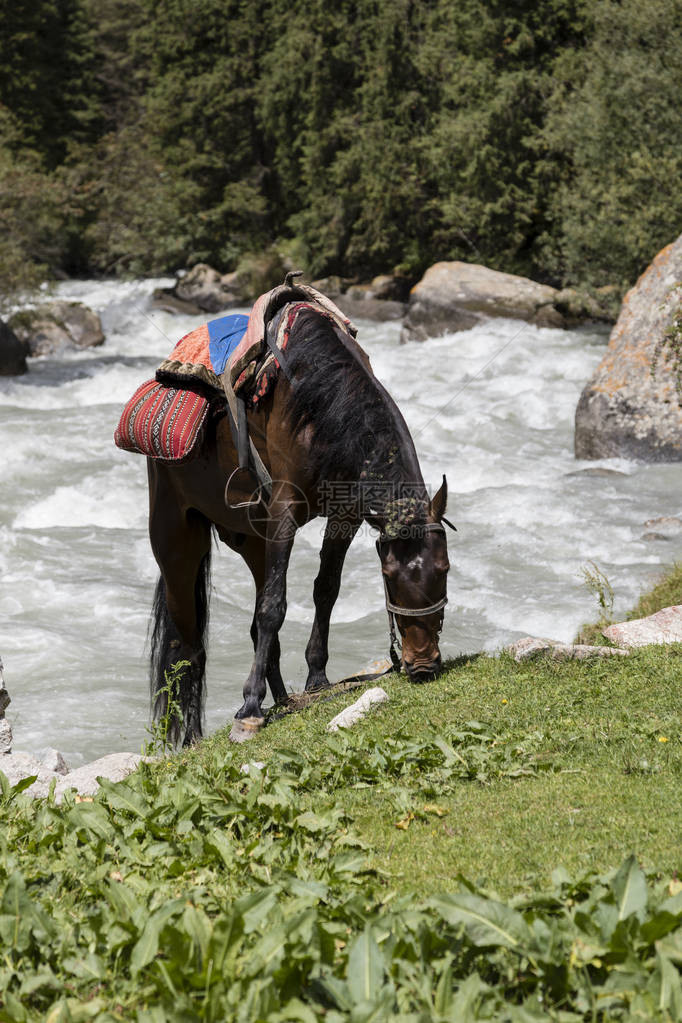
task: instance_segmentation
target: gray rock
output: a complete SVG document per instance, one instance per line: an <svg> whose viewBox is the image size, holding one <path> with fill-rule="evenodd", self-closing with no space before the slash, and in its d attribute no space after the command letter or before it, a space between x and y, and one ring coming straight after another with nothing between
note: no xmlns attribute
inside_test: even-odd
<svg viewBox="0 0 682 1023"><path fill-rule="evenodd" d="M330 276L316 280L312 282L312 287L331 299L335 302L346 291L349 286L349 281L342 278L336 275L330 275Z"/></svg>
<svg viewBox="0 0 682 1023"><path fill-rule="evenodd" d="M0 660L0 754L7 754L11 752L12 742L12 732L11 727L5 716L5 711L11 702L10 697L4 683L3 666L1 658Z"/></svg>
<svg viewBox="0 0 682 1023"><path fill-rule="evenodd" d="M139 754L127 753L110 754L66 774L51 770L34 755L18 751L0 756L0 770L5 774L12 785L24 778L35 775L36 780L25 792L34 797L43 797L48 795L51 784L55 783L55 796L57 804L61 802L66 791L73 788L81 796L93 796L99 787L97 777L105 777L112 781L120 781L134 770L142 760L150 760Z"/></svg>
<svg viewBox="0 0 682 1023"><path fill-rule="evenodd" d="M136 769L140 762L151 759L140 754L128 753L114 753L103 757L89 764L83 766L59 778L55 792L57 802L60 802L65 792L73 788L81 795L94 795L99 788L98 777L104 777L113 782L120 781Z"/></svg>
<svg viewBox="0 0 682 1023"><path fill-rule="evenodd" d="M0 319L0 376L6 376L21 375L27 372L27 365L26 358L29 353L28 345L18 337L8 324Z"/></svg>
<svg viewBox="0 0 682 1023"><path fill-rule="evenodd" d="M18 751L4 754L0 757L0 769L7 777L12 786L21 780L30 776L36 776L37 780L27 791L32 795L46 794L52 781L60 777L54 772L46 768L37 757L26 752Z"/></svg>
<svg viewBox="0 0 682 1023"><path fill-rule="evenodd" d="M60 775L65 775L69 773L69 768L62 754L54 748L49 747L39 752L38 757L44 768Z"/></svg>
<svg viewBox="0 0 682 1023"><path fill-rule="evenodd" d="M625 297L605 355L592 378L583 390L576 410L575 425L575 453L578 458L601 458L619 456L650 462L682 461L682 405L676 389L676 375L665 346L661 351L654 374L651 367L657 348L662 343L682 300L682 295L676 286L682 279L682 235L675 242L663 249Z"/></svg>
<svg viewBox="0 0 682 1023"><path fill-rule="evenodd" d="M573 471L565 474L568 477L608 477L627 476L628 474L620 471L603 467L587 467L582 469Z"/></svg>
<svg viewBox="0 0 682 1023"><path fill-rule="evenodd" d="M332 276L313 282L313 287L333 300L350 319L367 319L379 322L394 321L402 318L406 311L406 284L403 279L390 275L381 275L370 282L361 284L351 283L337 276Z"/></svg>
<svg viewBox="0 0 682 1023"><path fill-rule="evenodd" d="M663 516L647 520L644 524L645 528L655 530L657 534L666 538L670 538L678 535L682 533L682 519L674 516Z"/></svg>
<svg viewBox="0 0 682 1023"><path fill-rule="evenodd" d="M4 717L4 712L11 702L11 699L5 685L2 660L0 658L0 717Z"/></svg>
<svg viewBox="0 0 682 1023"><path fill-rule="evenodd" d="M682 604L664 609L650 616L641 619L615 624L602 630L603 634L610 640L627 648L644 646L654 644L682 643Z"/></svg>
<svg viewBox="0 0 682 1023"><path fill-rule="evenodd" d="M429 268L423 278L411 291L406 319L401 340L421 340L451 332L469 329L479 322L492 317L507 317L526 320L540 326L564 327L564 319L554 306L557 290L525 278L492 270L484 266L455 261L438 263Z"/></svg>
<svg viewBox="0 0 682 1023"><path fill-rule="evenodd" d="M185 303L190 303L200 310L208 312L217 312L231 307L248 304L257 296L252 296L248 275L235 271L224 275L206 264L197 264L178 280L173 288L158 294L167 294Z"/></svg>
<svg viewBox="0 0 682 1023"><path fill-rule="evenodd" d="M572 288L564 288L557 292L554 304L566 321L567 325L573 326L583 323L613 323L616 318L618 309L618 299L617 290L612 286L598 289L594 294Z"/></svg>
<svg viewBox="0 0 682 1023"><path fill-rule="evenodd" d="M0 719L0 766L1 768L2 755L11 753L12 745L12 730L9 722L3 715Z"/></svg>
<svg viewBox="0 0 682 1023"><path fill-rule="evenodd" d="M401 302L373 298L368 290L363 296L360 290L360 286L354 286L334 300L349 319L366 319L378 322L385 322L399 320L405 315L407 306Z"/></svg>
<svg viewBox="0 0 682 1023"><path fill-rule="evenodd" d="M76 302L55 301L38 306L31 310L24 310L15 314L9 321L18 338L27 345L31 356L37 356L53 354L66 346L82 348L100 346L105 340L100 319L97 314L82 303Z"/></svg>
<svg viewBox="0 0 682 1023"><path fill-rule="evenodd" d="M526 637L506 647L506 651L511 654L518 663L534 659L541 656L546 656L553 660L561 661L568 660L588 660L601 657L622 656L627 656L628 650L615 647L602 647L583 644L565 644L554 640L532 637Z"/></svg>

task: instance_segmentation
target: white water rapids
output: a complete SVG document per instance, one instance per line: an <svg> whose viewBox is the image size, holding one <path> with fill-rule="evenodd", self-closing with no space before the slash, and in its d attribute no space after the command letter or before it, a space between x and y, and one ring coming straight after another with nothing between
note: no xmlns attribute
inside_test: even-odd
<svg viewBox="0 0 682 1023"><path fill-rule="evenodd" d="M400 347L398 324L360 323L359 339L370 354L375 372L397 401L413 434L425 479L435 491L445 471L451 493L447 513L459 529L448 537L452 569L441 649L445 657L483 649L491 651L527 633L570 641L581 622L595 619L598 609L580 574L590 559L606 574L616 594L616 613L625 611L666 565L682 555L682 540L643 540L645 519L681 514L682 465L641 465L620 460L578 464L573 457L573 415L580 392L603 353L606 335L594 332L540 329L511 320L495 320L466 332ZM145 636L157 571L147 541L146 461L114 447L112 436L124 403L184 334L203 320L152 310L150 296L158 281L133 282L68 282L57 287L58 297L83 301L101 314L107 341L100 348L31 360L27 376L0 379L0 452L4 501L0 509L0 650L12 703L8 711L16 748L35 751L49 744L61 749L73 766L111 751L141 749L149 711ZM251 661L250 623L254 593L250 575L239 556L221 547L214 554L208 670L207 731L215 730L233 717ZM351 546L331 630L329 678L346 675L387 652L387 621L374 537L366 529ZM289 568L288 611L282 634L284 679L300 689L305 679L304 651L313 617L312 583L317 570L322 519L300 531ZM574 473L596 464L616 472L600 476Z"/></svg>

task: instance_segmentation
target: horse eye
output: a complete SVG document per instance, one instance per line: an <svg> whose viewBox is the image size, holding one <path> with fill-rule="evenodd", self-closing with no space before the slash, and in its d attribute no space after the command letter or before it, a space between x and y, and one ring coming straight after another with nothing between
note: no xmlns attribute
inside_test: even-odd
<svg viewBox="0 0 682 1023"><path fill-rule="evenodd" d="M399 566L397 561L391 554L382 561L381 571L382 569L382 574L390 578L397 574Z"/></svg>

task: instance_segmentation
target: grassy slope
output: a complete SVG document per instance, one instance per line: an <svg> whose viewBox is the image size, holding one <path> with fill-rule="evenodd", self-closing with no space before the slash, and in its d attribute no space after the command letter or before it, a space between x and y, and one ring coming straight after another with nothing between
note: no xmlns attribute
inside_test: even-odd
<svg viewBox="0 0 682 1023"><path fill-rule="evenodd" d="M386 884L401 891L425 892L454 887L459 872L506 895L549 882L551 871L561 863L572 874L616 867L627 853L635 852L645 865L669 874L682 867L682 807L678 798L682 774L682 721L679 688L682 671L682 648L645 649L628 657L591 662L515 664L511 658L476 658L452 668L434 684L419 688L394 675L383 682L391 700L357 728L362 746L369 751L388 736L420 737L463 729L470 720L485 723L490 749L522 750L521 758L537 772L531 776L452 782L429 798L421 791L419 774L381 789L341 786L335 793L337 805L352 816L356 830L370 846L372 864L384 873ZM265 760L277 748L292 748L314 759L326 755L325 723L353 698L352 693L276 723L243 750L243 757ZM230 754L225 733L217 734L192 755L205 759ZM427 813L401 830L395 823L433 801L448 812L442 817Z"/></svg>
<svg viewBox="0 0 682 1023"><path fill-rule="evenodd" d="M435 683L417 688L394 675L383 681L391 699L347 735L327 736L324 725L353 695L332 699L274 723L247 746L233 747L223 730L191 751L143 769L120 786L106 786L94 801L68 801L60 808L4 790L0 799L0 1021L51 1020L246 1020L384 1020L465 1020L596 1019L629 1018L670 1020L682 1018L682 888L675 877L682 866L682 811L679 798L682 762L682 720L679 696L682 644L589 663L516 663L507 656L462 658ZM267 760L270 768L247 777L239 769L245 760ZM595 878L620 866L619 873L602 882ZM476 888L469 896L462 875Z"/></svg>

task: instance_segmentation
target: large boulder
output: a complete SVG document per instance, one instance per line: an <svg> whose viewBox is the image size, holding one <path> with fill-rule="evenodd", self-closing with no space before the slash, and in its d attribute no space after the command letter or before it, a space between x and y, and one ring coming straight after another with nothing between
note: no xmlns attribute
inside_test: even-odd
<svg viewBox="0 0 682 1023"><path fill-rule="evenodd" d="M339 298L340 306L346 315L353 319L363 318L381 322L401 319L406 313L407 286L404 280L393 275L380 275L368 283L350 284Z"/></svg>
<svg viewBox="0 0 682 1023"><path fill-rule="evenodd" d="M665 608L648 617L610 625L602 630L604 636L612 642L616 643L623 647L630 648L656 644L682 643L682 605Z"/></svg>
<svg viewBox="0 0 682 1023"><path fill-rule="evenodd" d="M575 427L575 457L590 459L620 456L649 462L682 460L682 404L677 388L679 366L665 337L682 313L682 290L677 287L682 278L682 235L675 242L663 249L625 297L605 355L592 378L583 390L576 410Z"/></svg>
<svg viewBox="0 0 682 1023"><path fill-rule="evenodd" d="M412 289L401 341L421 340L451 332L469 329L481 321L493 317L505 317L524 320L540 326L562 327L566 324L564 318L555 305L558 292L553 288L519 276L499 272L480 265L456 261L437 263L430 267L420 282Z"/></svg>
<svg viewBox="0 0 682 1023"><path fill-rule="evenodd" d="M172 288L157 290L154 295L156 305L175 312L201 312L216 313L231 307L249 305L257 296L252 294L252 288L249 275L241 271L222 274L207 264L201 263L194 266L178 279Z"/></svg>
<svg viewBox="0 0 682 1023"><path fill-rule="evenodd" d="M0 376L21 375L27 371L26 358L29 352L27 344L19 338L7 324L0 320Z"/></svg>
<svg viewBox="0 0 682 1023"><path fill-rule="evenodd" d="M19 339L27 345L31 356L51 355L65 347L74 347L83 348L101 345L105 339L99 315L81 302L53 301L29 310L23 310L14 314L9 323Z"/></svg>

